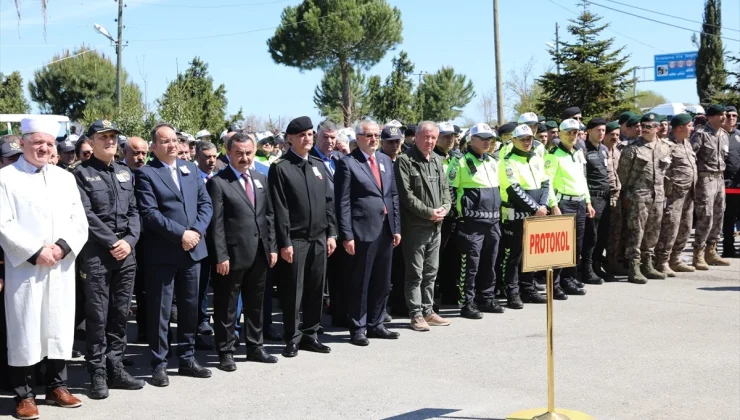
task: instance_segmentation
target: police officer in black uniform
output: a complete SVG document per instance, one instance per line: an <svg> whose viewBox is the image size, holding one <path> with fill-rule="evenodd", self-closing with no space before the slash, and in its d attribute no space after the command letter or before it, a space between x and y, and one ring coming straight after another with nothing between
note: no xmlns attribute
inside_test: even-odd
<svg viewBox="0 0 740 420"><path fill-rule="evenodd" d="M740 131L737 127L738 119L738 112L736 106L727 106L725 110L726 114L725 122L723 126L728 133L729 144L724 175L725 185L726 188L740 188ZM722 257L732 258L736 258L740 256L734 245L734 229L737 221L740 216L740 195L736 194L726 194L726 208L723 223L723 246Z"/></svg>
<svg viewBox="0 0 740 420"><path fill-rule="evenodd" d="M606 120L602 118L593 118L587 124L587 140L583 151L586 159L586 177L592 206L595 211L595 217L586 219L584 240L581 261L581 282L587 284L602 284L604 280L603 276L607 276L607 280L611 280L610 276L600 268L601 255L593 255L597 242L597 237L600 223L609 223L608 219L603 219L605 210L609 207L610 191L608 178L607 163L608 150L602 142L605 136ZM593 269L596 262L598 270Z"/></svg>
<svg viewBox="0 0 740 420"><path fill-rule="evenodd" d="M280 294L283 301L284 337L286 346L282 354L286 357L296 357L298 349L327 354L332 350L318 341L317 337L323 305L323 291L327 256L331 255L336 247L336 228L333 193L327 181L326 169L322 160L309 154L313 144L313 125L309 117L299 117L289 123L286 133L292 148L272 164L268 176L273 201L277 244L280 254L277 271L280 282ZM301 307L303 312L303 323L299 331L300 313Z"/></svg>
<svg viewBox="0 0 740 420"><path fill-rule="evenodd" d="M119 131L115 123L107 120L97 120L89 128L87 134L93 144L93 155L73 170L89 224L89 238L81 253L83 263L79 270L85 286L85 303L87 350L86 358L91 379L90 399L108 398L108 388L121 389L142 389L145 381L133 377L124 370L122 358L126 347L126 320L130 307L136 269L134 249L140 234L140 221L134 192L132 173L128 167L114 161L117 149L117 137Z"/></svg>

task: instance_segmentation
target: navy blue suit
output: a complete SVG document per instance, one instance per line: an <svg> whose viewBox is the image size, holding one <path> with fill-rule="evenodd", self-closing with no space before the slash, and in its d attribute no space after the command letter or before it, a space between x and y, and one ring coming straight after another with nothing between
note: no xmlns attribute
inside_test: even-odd
<svg viewBox="0 0 740 420"><path fill-rule="evenodd" d="M194 343L198 312L198 288L200 272L200 261L207 256L206 244L203 239L212 216L212 203L195 163L177 159L175 163L180 189L175 183L167 166L157 159L152 159L147 165L137 170L135 191L143 227L140 243L140 257L145 266L145 278L147 298L148 326L148 337L152 355L152 367L156 368L167 364L166 355L168 351L167 333L173 296L177 298L178 305L177 352L182 366L194 358ZM186 230L195 230L201 234L201 241L191 251L185 251L182 246L182 236Z"/></svg>
<svg viewBox="0 0 740 420"><path fill-rule="evenodd" d="M355 254L347 265L349 291L348 296L348 312L350 320L350 329L354 332L364 332L368 328L376 328L382 323L390 287L393 246L393 234L400 234L399 204L392 162L389 157L381 153L375 153L375 158L381 180L381 186L377 182L370 165L359 147L338 162L334 178L335 184L335 198L338 210L338 232L340 241L355 240Z"/></svg>

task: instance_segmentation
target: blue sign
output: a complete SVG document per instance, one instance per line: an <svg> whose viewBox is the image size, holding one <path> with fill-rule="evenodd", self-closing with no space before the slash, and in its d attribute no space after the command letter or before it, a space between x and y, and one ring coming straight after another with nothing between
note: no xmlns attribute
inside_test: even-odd
<svg viewBox="0 0 740 420"><path fill-rule="evenodd" d="M698 52L685 52L683 53L678 53L658 55L654 55L654 63L655 81L664 81L690 79L696 79L696 61Z"/></svg>

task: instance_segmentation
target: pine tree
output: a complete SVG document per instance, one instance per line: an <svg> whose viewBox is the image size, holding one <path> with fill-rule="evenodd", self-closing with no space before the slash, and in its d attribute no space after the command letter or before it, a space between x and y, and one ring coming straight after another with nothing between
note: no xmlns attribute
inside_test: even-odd
<svg viewBox="0 0 740 420"><path fill-rule="evenodd" d="M337 66L325 73L319 85L315 88L314 95L314 103L319 110L321 116L329 119L333 121L342 121L344 117L344 107L342 97L342 88L341 69ZM351 71L349 78L350 84L350 105L349 116L350 122L355 122L366 117L368 112L367 97L367 84L366 77L359 68L358 68Z"/></svg>
<svg viewBox="0 0 740 420"><path fill-rule="evenodd" d="M423 120L444 121L452 120L462 115L462 109L472 100L475 95L473 83L461 74L456 74L452 67L443 67L437 73L425 75L421 84L417 89L417 102L422 110Z"/></svg>
<svg viewBox="0 0 740 420"><path fill-rule="evenodd" d="M24 96L23 91L23 85L22 78L19 72L15 71L6 76L0 73L0 114L22 114L27 113L30 109L28 102Z"/></svg>
<svg viewBox="0 0 740 420"><path fill-rule="evenodd" d="M699 97L700 103L707 104L711 102L713 96L722 90L725 85L726 79L723 57L723 47L721 35L721 0L706 0L702 30L697 58L696 69L696 75L697 93Z"/></svg>
<svg viewBox="0 0 740 420"><path fill-rule="evenodd" d="M632 68L625 68L629 57L622 55L624 47L612 51L613 38L602 40L599 35L609 24L599 25L600 17L589 12L587 4L583 3L583 12L575 19L569 21L573 24L568 26L568 32L576 39L572 42L560 41L559 51L551 48L550 53L553 59L561 68L560 74L548 72L539 78L538 82L544 90L538 105L538 115L559 116L565 108L572 106L580 107L585 118L596 117L612 117L620 109L630 108L635 101L631 93L635 82L630 76Z"/></svg>
<svg viewBox="0 0 740 420"><path fill-rule="evenodd" d="M392 72L381 87L377 78L377 85L368 90L371 92L372 114L378 121L383 122L393 119L399 120L407 123L416 121L416 114L413 108L414 99L413 94L413 81L411 77L414 70L414 66L409 59L406 52L401 51L398 57L394 57L392 61Z"/></svg>

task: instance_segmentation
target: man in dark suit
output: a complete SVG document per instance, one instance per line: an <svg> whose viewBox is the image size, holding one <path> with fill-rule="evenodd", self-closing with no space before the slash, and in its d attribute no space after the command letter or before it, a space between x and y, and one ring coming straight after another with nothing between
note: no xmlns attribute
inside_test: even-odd
<svg viewBox="0 0 740 420"><path fill-rule="evenodd" d="M179 310L177 334L179 365L179 374L189 376L204 378L212 376L210 370L200 366L194 357L194 345L197 321L198 289L200 270L200 261L207 256L207 249L202 237L205 233L212 215L212 204L195 164L176 158L179 146L174 127L163 122L152 129L152 149L155 156L147 165L137 170L135 192L144 229L140 239L141 257L145 266L148 322L148 336L152 357L151 363L153 368L152 384L156 386L168 386L169 381L166 369L168 348L167 333L173 296L177 299Z"/></svg>
<svg viewBox="0 0 740 420"><path fill-rule="evenodd" d="M275 241L273 209L266 176L256 171L249 169L255 156L255 144L253 139L245 134L234 134L227 143L230 165L211 179L206 185L213 204L213 215L207 236L211 262L216 267L213 279L215 339L219 355L220 369L228 372L237 370L233 357L235 340L234 334L238 299L242 296L246 328L247 360L268 363L277 363L277 358L266 353L263 347L263 303L267 267L274 267L277 260L277 246Z"/></svg>
<svg viewBox="0 0 740 420"><path fill-rule="evenodd" d="M322 297L327 256L332 254L336 246L336 232L333 197L327 182L327 172L322 161L308 154L313 145L313 125L309 117L299 117L290 122L286 130L291 149L272 164L268 175L275 213L276 238L282 260L278 265L284 324L286 346L283 352L283 357L296 357L298 349L327 354L332 350L318 341L317 336L322 310ZM303 326L298 330L301 308L303 312Z"/></svg>
<svg viewBox="0 0 740 420"><path fill-rule="evenodd" d="M367 337L375 338L396 339L400 335L385 328L383 321L390 285L393 249L401 241L398 197L390 158L382 153L375 153L380 143L380 132L378 124L372 121L363 121L357 127L357 149L341 159L337 167L335 182L335 195L338 211L337 217L339 234L345 251L350 256L347 260L345 281L347 285L349 324L352 345L367 346L369 342ZM401 139L401 130L396 127L386 127L383 132Z"/></svg>

